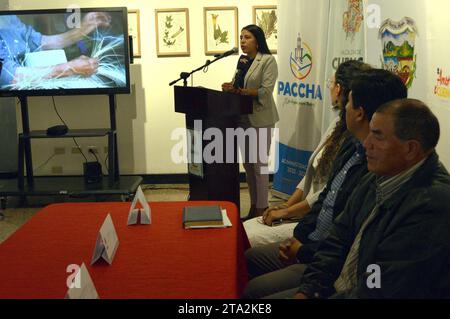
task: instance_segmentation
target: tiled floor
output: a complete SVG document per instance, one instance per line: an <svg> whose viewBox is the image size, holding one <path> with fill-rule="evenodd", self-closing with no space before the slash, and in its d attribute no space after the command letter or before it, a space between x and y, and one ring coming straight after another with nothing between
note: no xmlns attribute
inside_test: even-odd
<svg viewBox="0 0 450 319"><path fill-rule="evenodd" d="M68 202L76 202L91 201L94 199L86 198L57 198L29 197L25 205L20 205L15 198L8 198L6 211L1 210L0 212L4 214L4 219L0 221L0 243L6 239L19 228L38 211L43 207L54 202L59 202L63 201ZM186 201L188 194L188 185L178 184L180 185L162 185L142 185L143 189L148 201ZM244 182L241 186L241 217L246 216L250 207L249 195L247 186Z"/></svg>

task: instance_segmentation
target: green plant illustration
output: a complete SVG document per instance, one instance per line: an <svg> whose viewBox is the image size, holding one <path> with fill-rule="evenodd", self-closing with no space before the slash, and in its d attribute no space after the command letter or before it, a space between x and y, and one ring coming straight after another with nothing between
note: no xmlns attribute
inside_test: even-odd
<svg viewBox="0 0 450 319"><path fill-rule="evenodd" d="M174 33L171 37L173 39L179 36L184 30L184 28L180 26L178 31Z"/></svg>
<svg viewBox="0 0 450 319"><path fill-rule="evenodd" d="M220 27L220 25L218 25L217 20L219 16L218 14L211 14L213 23L214 33L213 35L216 42L216 46L222 43L229 43L228 36L228 31L222 31Z"/></svg>
<svg viewBox="0 0 450 319"><path fill-rule="evenodd" d="M168 47L172 47L176 42L176 37L178 37L184 30L184 29L181 25L178 30L172 33L174 25L173 23L173 19L172 15L167 15L165 21L165 27L163 40L164 44Z"/></svg>
<svg viewBox="0 0 450 319"><path fill-rule="evenodd" d="M277 28L276 30L277 16L275 10L271 10L270 12L268 11L263 11L260 17L258 15L257 19L257 23L261 28L264 31L266 38L270 38L273 34L276 39L277 37Z"/></svg>

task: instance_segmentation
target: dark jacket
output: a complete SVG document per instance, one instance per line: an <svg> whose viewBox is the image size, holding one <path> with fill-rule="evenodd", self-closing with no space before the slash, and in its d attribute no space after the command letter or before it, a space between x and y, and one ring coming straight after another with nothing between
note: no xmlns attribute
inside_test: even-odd
<svg viewBox="0 0 450 319"><path fill-rule="evenodd" d="M322 208L322 205L331 187L332 181L356 151L356 145L357 141L355 137L349 136L344 142L335 160L330 177L326 186L315 203L312 207L310 212L298 223L294 230L294 237L300 241L302 245L297 253L297 258L300 263L306 264L311 262L320 242L315 241L311 241L308 237L316 228L318 216ZM352 167L347 174L344 182L337 195L333 211L333 219L344 210L345 205L353 190L360 180L367 172L367 162L365 156L363 156L362 162Z"/></svg>
<svg viewBox="0 0 450 319"><path fill-rule="evenodd" d="M350 291L333 296L348 298L441 298L450 296L450 176L438 159L437 154L433 152L424 163L402 187L399 191L381 205L379 212L363 233L360 244L357 271L357 286ZM374 207L376 187L374 174L368 173L352 195L343 213L337 217L328 238L322 242L312 262L304 273L299 291L310 297L327 298L335 294L334 283L339 276L349 250L361 226ZM367 280L371 272L367 273L369 265L378 265L381 270L381 288L368 289Z"/></svg>

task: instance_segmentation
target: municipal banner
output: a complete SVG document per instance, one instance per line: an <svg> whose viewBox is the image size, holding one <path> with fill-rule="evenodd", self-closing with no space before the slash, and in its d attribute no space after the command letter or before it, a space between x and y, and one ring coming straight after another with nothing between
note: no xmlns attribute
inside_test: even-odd
<svg viewBox="0 0 450 319"><path fill-rule="evenodd" d="M365 54L365 38L364 7L363 0L303 1L295 1L281 0L279 4L279 60L278 108L280 115L279 169L274 178L274 187L275 194L292 194L296 186L303 176L310 156L317 145L322 135L337 115L331 108L329 89L325 85L326 79L332 77L338 66L342 63L349 60L364 60ZM297 19L300 13L306 19Z"/></svg>
<svg viewBox="0 0 450 319"><path fill-rule="evenodd" d="M449 40L450 26L448 22L450 9L450 2L446 0L368 0L368 6L379 12L381 18L379 28L367 28L367 61L375 67L381 67L396 73L400 76L408 88L408 97L424 101L438 118L441 126L441 136L437 149L440 159L449 170L450 166L450 152L448 135L450 112L450 79Z"/></svg>
<svg viewBox="0 0 450 319"><path fill-rule="evenodd" d="M330 5L327 52L326 67L326 80L332 77L341 63L352 60L364 61L365 54L365 9L363 0L332 0ZM324 107L322 121L322 134L326 131L333 120L338 114L337 111L332 111L329 91L328 88L324 94Z"/></svg>
<svg viewBox="0 0 450 319"><path fill-rule="evenodd" d="M278 124L280 137L278 154L279 168L274 178L274 193L280 195L292 194L297 184L303 176L309 158L323 133L336 115L331 110L330 96L324 81L333 75L339 64L350 59L363 60L374 67L387 69L400 76L408 88L408 97L419 99L428 104L440 121L442 132L448 131L448 118L450 118L450 68L448 34L450 33L450 24L446 23L450 11L450 2L446 0L366 0L300 1L279 0L279 48L278 52L279 76L277 91L280 120ZM447 135L443 133L437 148L441 161L450 168L450 149L444 146L450 143Z"/></svg>
<svg viewBox="0 0 450 319"><path fill-rule="evenodd" d="M279 167L274 177L273 191L276 195L291 194L294 190L300 179L304 176L308 161L321 136L323 105L324 94L327 94L325 86L325 70L328 23L329 1L291 0L279 0L278 6L279 18L278 60L279 76L277 86L277 103L280 119L278 123L279 130L278 153L274 155L279 159Z"/></svg>

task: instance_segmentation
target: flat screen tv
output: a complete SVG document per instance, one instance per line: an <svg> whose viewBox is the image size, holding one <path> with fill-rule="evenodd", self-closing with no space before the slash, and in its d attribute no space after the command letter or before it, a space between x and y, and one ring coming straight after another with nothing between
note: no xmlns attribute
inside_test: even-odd
<svg viewBox="0 0 450 319"><path fill-rule="evenodd" d="M130 92L129 73L129 54L127 16L127 8L115 8L54 9L48 10L0 11L0 58L3 64L0 76L0 96L41 96L64 95L93 94L117 94Z"/></svg>

